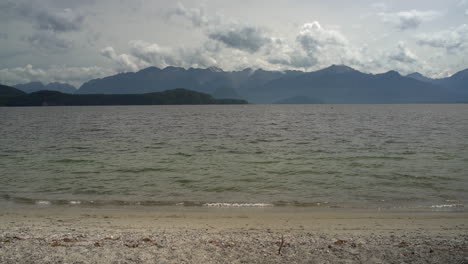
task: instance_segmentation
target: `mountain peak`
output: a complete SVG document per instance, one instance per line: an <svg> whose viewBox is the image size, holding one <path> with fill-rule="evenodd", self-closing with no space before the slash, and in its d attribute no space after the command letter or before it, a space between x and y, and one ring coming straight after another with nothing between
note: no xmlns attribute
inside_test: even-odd
<svg viewBox="0 0 468 264"><path fill-rule="evenodd" d="M212 72L224 72L221 68L214 66L210 67L206 69L209 70Z"/></svg>
<svg viewBox="0 0 468 264"><path fill-rule="evenodd" d="M330 73L334 73L338 74L352 72L356 71L356 70L352 68L345 65L336 65L334 64L330 66L319 71L321 72Z"/></svg>
<svg viewBox="0 0 468 264"><path fill-rule="evenodd" d="M453 77L457 79L468 78L468 69L463 70L456 73L451 77Z"/></svg>
<svg viewBox="0 0 468 264"><path fill-rule="evenodd" d="M155 72L161 71L162 70L157 67L151 66L150 67L140 70L139 73Z"/></svg>
<svg viewBox="0 0 468 264"><path fill-rule="evenodd" d="M179 67L169 66L163 69L163 71L177 72L178 71L183 71L186 69Z"/></svg>
<svg viewBox="0 0 468 264"><path fill-rule="evenodd" d="M425 82L430 82L434 81L432 79L425 76L418 72L416 72L406 75L406 77L414 79Z"/></svg>
<svg viewBox="0 0 468 264"><path fill-rule="evenodd" d="M392 70L389 71L381 74L382 75L390 77L401 77L400 73L396 71Z"/></svg>

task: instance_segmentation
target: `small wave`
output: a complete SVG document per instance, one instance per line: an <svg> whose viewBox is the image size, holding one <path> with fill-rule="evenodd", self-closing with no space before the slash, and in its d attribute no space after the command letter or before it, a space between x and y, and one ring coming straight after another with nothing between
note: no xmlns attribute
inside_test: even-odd
<svg viewBox="0 0 468 264"><path fill-rule="evenodd" d="M39 200L35 202L37 205L49 205L52 203L50 201L40 200Z"/></svg>
<svg viewBox="0 0 468 264"><path fill-rule="evenodd" d="M77 205L81 204L81 201L69 201L69 204L72 205Z"/></svg>
<svg viewBox="0 0 468 264"><path fill-rule="evenodd" d="M96 162L92 160L78 159L62 159L58 160L54 160L50 162L59 163L92 163Z"/></svg>
<svg viewBox="0 0 468 264"><path fill-rule="evenodd" d="M132 173L139 174L137 173L155 172L169 172L173 170L169 168L127 168L125 169L121 169L115 170L115 172L124 173Z"/></svg>
<svg viewBox="0 0 468 264"><path fill-rule="evenodd" d="M275 206L273 204L263 203L206 203L202 205L208 207L249 207L271 207Z"/></svg>

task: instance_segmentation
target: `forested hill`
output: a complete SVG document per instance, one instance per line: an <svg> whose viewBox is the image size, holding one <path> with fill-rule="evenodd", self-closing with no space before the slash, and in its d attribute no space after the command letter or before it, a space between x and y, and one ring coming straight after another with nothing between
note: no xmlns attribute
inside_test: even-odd
<svg viewBox="0 0 468 264"><path fill-rule="evenodd" d="M236 99L216 99L208 94L182 89L167 90L169 91L141 94L118 94L114 95L106 94L66 94L55 91L43 91L35 92L30 94L11 97L1 97L0 104L4 106L81 106L104 105L194 105L217 104L247 104L248 101Z"/></svg>

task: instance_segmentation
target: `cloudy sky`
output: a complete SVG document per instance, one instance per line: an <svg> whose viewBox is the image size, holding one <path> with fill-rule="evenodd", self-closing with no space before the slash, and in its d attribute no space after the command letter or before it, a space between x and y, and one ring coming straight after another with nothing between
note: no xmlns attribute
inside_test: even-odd
<svg viewBox="0 0 468 264"><path fill-rule="evenodd" d="M396 70L404 74L417 71L431 77L445 77L468 67L468 0L395 0L391 1L343 0L312 1L308 0L183 0L177 1L153 0L0 0L0 83L12 85L31 81L54 82L67 82L77 86L88 80L121 72L134 71L150 66L164 67L171 66L208 68L214 66L227 70L240 70L248 67L272 70L296 69L310 71L326 67L332 64L344 64L365 72L375 73Z"/></svg>

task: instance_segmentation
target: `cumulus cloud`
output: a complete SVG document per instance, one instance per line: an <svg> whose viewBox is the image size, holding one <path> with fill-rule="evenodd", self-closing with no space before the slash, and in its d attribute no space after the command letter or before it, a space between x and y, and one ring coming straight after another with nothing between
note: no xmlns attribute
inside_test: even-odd
<svg viewBox="0 0 468 264"><path fill-rule="evenodd" d="M26 83L33 81L40 81L44 83L59 82L65 82L73 85L79 87L82 83L95 78L101 78L115 73L114 71L104 68L96 66L86 67L53 66L48 68L38 68L31 65L27 65L23 67L21 67L0 69L0 83L10 85Z"/></svg>
<svg viewBox="0 0 468 264"><path fill-rule="evenodd" d="M433 20L441 15L438 11L427 11L411 10L409 11L403 11L395 13L380 13L378 14L381 18L383 22L389 23L393 25L400 30L405 31L403 30L415 29L419 27L422 23Z"/></svg>
<svg viewBox="0 0 468 264"><path fill-rule="evenodd" d="M388 53L388 59L391 60L402 63L410 63L408 64L415 63L417 60L417 56L407 48L404 42L399 42L396 48Z"/></svg>
<svg viewBox="0 0 468 264"><path fill-rule="evenodd" d="M354 48L343 34L337 30L323 28L319 22L315 21L310 23L305 23L300 29L294 43L290 44L285 41L275 41L271 44L267 54L268 56L267 61L273 64L288 66L295 68L307 69L316 66L334 64L342 64L346 62L351 62L355 56Z"/></svg>
<svg viewBox="0 0 468 264"><path fill-rule="evenodd" d="M445 49L448 52L454 52L466 49L468 46L468 24L464 24L460 26L451 30L440 31L428 34L420 34L417 38L417 42L419 45Z"/></svg>
<svg viewBox="0 0 468 264"><path fill-rule="evenodd" d="M101 55L107 58L112 60L117 65L116 70L120 72L135 71L137 71L142 68L150 66L151 65L137 57L127 54L117 54L113 47L109 46L101 50Z"/></svg>
<svg viewBox="0 0 468 264"><path fill-rule="evenodd" d="M338 31L335 30L325 29L321 26L319 22L315 21L313 22L304 24L300 30L297 40L308 54L313 56L315 53L319 52L325 48L334 46L339 47L346 46L348 43L347 39Z"/></svg>

